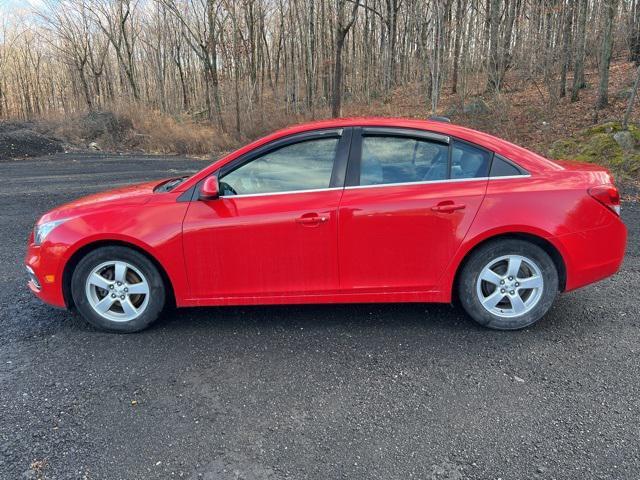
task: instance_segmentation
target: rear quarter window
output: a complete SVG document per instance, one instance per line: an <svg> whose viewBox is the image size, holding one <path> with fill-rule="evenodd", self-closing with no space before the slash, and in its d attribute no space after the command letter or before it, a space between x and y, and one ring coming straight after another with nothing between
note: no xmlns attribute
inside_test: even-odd
<svg viewBox="0 0 640 480"><path fill-rule="evenodd" d="M495 153L491 167L490 176L495 177L512 176L523 175L524 172L518 167L503 157Z"/></svg>

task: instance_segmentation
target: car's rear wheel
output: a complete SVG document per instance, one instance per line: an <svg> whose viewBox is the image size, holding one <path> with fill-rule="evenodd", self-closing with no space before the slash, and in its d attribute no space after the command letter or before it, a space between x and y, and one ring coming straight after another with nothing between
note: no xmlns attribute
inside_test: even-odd
<svg viewBox="0 0 640 480"><path fill-rule="evenodd" d="M544 316L551 306L558 291L558 274L554 262L544 250L533 243L517 239L504 239L489 242L473 252L461 271L458 284L459 299L466 312L478 323L489 328L504 330L515 330L530 326Z"/></svg>
<svg viewBox="0 0 640 480"><path fill-rule="evenodd" d="M162 276L152 261L137 251L122 246L107 246L91 251L79 261L73 273L71 283L71 291L74 303L78 310L89 323L104 330L122 332L136 332L145 328L157 319L164 306L165 300L165 288Z"/></svg>

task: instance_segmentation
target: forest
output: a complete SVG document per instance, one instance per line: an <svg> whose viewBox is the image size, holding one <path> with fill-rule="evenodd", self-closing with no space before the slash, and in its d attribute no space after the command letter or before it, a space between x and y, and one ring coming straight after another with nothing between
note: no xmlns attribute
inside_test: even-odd
<svg viewBox="0 0 640 480"><path fill-rule="evenodd" d="M499 114L512 93L525 90L535 92L524 100L525 106L547 113L582 101L583 127L609 118L633 120L633 109L621 107L611 113L611 64L621 65L623 105L632 106L637 65L640 61L640 0L46 0L33 6L5 6L0 23L0 119L70 118L82 113L102 111L129 112L149 118L167 118L176 124L206 126L209 134L233 143L299 120L357 114L423 116L480 110ZM494 131L489 118L486 128Z"/></svg>

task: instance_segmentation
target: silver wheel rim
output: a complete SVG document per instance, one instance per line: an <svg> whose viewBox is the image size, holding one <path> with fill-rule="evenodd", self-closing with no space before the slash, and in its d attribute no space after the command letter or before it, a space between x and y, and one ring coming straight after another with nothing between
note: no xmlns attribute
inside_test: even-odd
<svg viewBox="0 0 640 480"><path fill-rule="evenodd" d="M544 284L543 276L539 267L534 261L526 257L518 255L505 255L491 261L482 269L478 278L476 288L478 298L482 306L493 315L504 318L511 318L520 316L529 312L537 305L542 295Z"/></svg>
<svg viewBox="0 0 640 480"><path fill-rule="evenodd" d="M90 306L101 317L113 322L127 322L138 318L144 311L148 304L150 294L148 281L139 269L124 261L109 261L100 264L91 271L86 281L85 291Z"/></svg>

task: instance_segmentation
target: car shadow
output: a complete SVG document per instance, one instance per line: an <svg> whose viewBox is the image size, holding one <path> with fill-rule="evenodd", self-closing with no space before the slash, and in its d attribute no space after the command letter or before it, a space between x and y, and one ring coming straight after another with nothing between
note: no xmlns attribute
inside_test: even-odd
<svg viewBox="0 0 640 480"><path fill-rule="evenodd" d="M412 341L418 338L430 338L430 344L434 341L472 343L479 342L507 349L522 347L522 342L531 344L561 341L566 338L573 338L591 335L598 325L582 320L579 325L575 319L574 300L571 296L560 296L545 317L535 324L522 330L510 331L498 331L483 327L469 318L460 306L448 304L420 303L317 304L309 305L265 306L236 306L169 309L148 329L139 334L145 335L191 336L220 337L264 335L270 338L286 337L291 339L308 334L331 341L345 337L367 341L375 336L385 341Z"/></svg>
<svg viewBox="0 0 640 480"><path fill-rule="evenodd" d="M305 328L323 329L368 328L384 329L391 328L422 328L442 330L484 330L469 319L460 308L446 304L422 304L418 303L388 304L366 303L368 304L354 304L263 306L233 306L168 309L150 329L173 331L186 329L221 330L261 327L277 328L287 330Z"/></svg>

